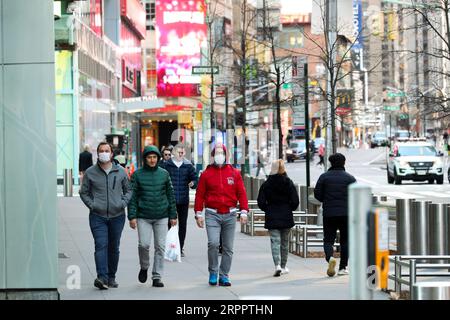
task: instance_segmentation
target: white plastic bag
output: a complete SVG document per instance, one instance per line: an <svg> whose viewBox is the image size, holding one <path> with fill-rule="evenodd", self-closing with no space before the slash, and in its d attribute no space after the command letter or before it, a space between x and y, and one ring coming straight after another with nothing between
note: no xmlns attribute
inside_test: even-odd
<svg viewBox="0 0 450 320"><path fill-rule="evenodd" d="M181 262L181 252L179 239L178 234L178 225L171 227L168 232L166 237L165 256L164 258L169 261L174 262Z"/></svg>

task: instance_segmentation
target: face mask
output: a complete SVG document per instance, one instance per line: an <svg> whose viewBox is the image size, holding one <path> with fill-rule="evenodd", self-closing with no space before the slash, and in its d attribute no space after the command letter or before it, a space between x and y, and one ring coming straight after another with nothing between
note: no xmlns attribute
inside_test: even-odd
<svg viewBox="0 0 450 320"><path fill-rule="evenodd" d="M225 155L221 154L220 154L214 156L214 160L216 164L221 165L225 163Z"/></svg>
<svg viewBox="0 0 450 320"><path fill-rule="evenodd" d="M98 158L100 162L105 163L109 162L111 157L111 153L103 152L98 154Z"/></svg>

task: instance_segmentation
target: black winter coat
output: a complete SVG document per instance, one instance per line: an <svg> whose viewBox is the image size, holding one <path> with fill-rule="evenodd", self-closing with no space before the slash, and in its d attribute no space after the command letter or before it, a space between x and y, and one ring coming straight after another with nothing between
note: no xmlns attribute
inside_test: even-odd
<svg viewBox="0 0 450 320"><path fill-rule="evenodd" d="M259 208L265 212L265 229L287 229L291 228L295 225L293 217L293 212L299 205L299 197L296 189L291 179L284 175L280 175L270 175L268 179L263 183L259 191L258 198L257 200Z"/></svg>
<svg viewBox="0 0 450 320"><path fill-rule="evenodd" d="M79 171L82 172L86 171L87 169L93 165L92 154L88 151L83 151L79 156Z"/></svg>
<svg viewBox="0 0 450 320"><path fill-rule="evenodd" d="M344 168L331 167L328 171L320 176L316 184L314 191L314 195L316 199L323 203L323 216L327 217L348 216L348 186L357 181L354 177L346 172Z"/></svg>
<svg viewBox="0 0 450 320"><path fill-rule="evenodd" d="M163 168L167 170L169 173L174 190L175 196L176 204L189 204L189 188L188 184L192 181L194 182L193 190L197 186L198 178L196 171L192 163L185 159L183 161L182 165L178 168L171 158L164 164Z"/></svg>

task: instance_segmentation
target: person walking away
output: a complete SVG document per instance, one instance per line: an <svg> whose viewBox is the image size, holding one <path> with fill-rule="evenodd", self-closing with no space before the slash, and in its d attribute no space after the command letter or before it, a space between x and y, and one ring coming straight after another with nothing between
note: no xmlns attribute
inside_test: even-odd
<svg viewBox="0 0 450 320"><path fill-rule="evenodd" d="M299 196L292 180L287 175L283 159L273 160L270 174L268 178L262 185L259 191L257 200L259 208L265 212L265 228L269 230L271 243L271 250L275 268L274 277L290 272L286 266L288 257L288 246L290 229L295 225L294 221L293 212L299 205Z"/></svg>
<svg viewBox="0 0 450 320"><path fill-rule="evenodd" d="M87 143L83 148L83 152L80 153L79 158L79 169L80 181L80 185L82 185L82 180L87 169L93 165L93 159L92 154L90 151L90 147Z"/></svg>
<svg viewBox="0 0 450 320"><path fill-rule="evenodd" d="M323 204L323 217L324 247L325 257L328 264L327 274L331 277L335 275L335 269L336 261L333 255L333 249L338 229L340 233L340 243L341 253L338 275L348 275L348 269L347 267L348 263L348 186L357 180L345 171L345 156L340 153L337 153L330 156L328 160L331 164L331 168L320 176L316 184L314 191L314 197Z"/></svg>
<svg viewBox="0 0 450 320"><path fill-rule="evenodd" d="M196 171L191 162L185 158L185 147L182 145L177 145L174 149L174 158L169 159L166 163L164 168L169 172L174 190L175 194L176 206L178 217L180 246L181 250L181 256L184 257L184 245L186 234L189 203L189 188L195 189L198 179Z"/></svg>
<svg viewBox="0 0 450 320"><path fill-rule="evenodd" d="M90 228L95 242L95 260L97 276L94 282L94 286L100 289L117 288L116 273L118 268L120 240L125 221L125 210L131 197L131 190L127 174L122 167L113 163L112 158L113 154L111 145L105 142L101 142L97 148L98 162L86 170L79 193L82 201L90 210L89 219Z"/></svg>
<svg viewBox="0 0 450 320"><path fill-rule="evenodd" d="M169 173L164 169L158 166L158 162L161 157L161 154L156 146L150 145L144 148L143 154L144 166L136 171L132 177L132 195L128 210L128 218L130 226L133 230L137 228L139 241L138 246L140 269L138 279L142 284L147 281L150 259L149 254L152 235L154 243L154 254L152 274L153 287L163 287L164 285L161 279L163 274L164 264L165 245L167 232L167 227L169 220L172 226L177 225L177 214L174 193Z"/></svg>
<svg viewBox="0 0 450 320"><path fill-rule="evenodd" d="M320 161L316 164L318 165L320 165L324 166L325 147L323 143L321 143L319 147L318 153Z"/></svg>
<svg viewBox="0 0 450 320"><path fill-rule="evenodd" d="M237 215L237 207L238 203L241 210L240 219L241 224L247 223L248 202L246 193L240 172L226 162L227 156L227 149L222 143L218 143L212 150L211 155L214 160L212 165L209 165L200 177L197 189L194 208L197 225L202 229L206 223L206 228L208 240L208 259L209 285L230 286L229 273L231 268ZM219 267L219 257L218 253L220 236L223 241L223 250ZM203 209L205 206L205 213L203 216Z"/></svg>

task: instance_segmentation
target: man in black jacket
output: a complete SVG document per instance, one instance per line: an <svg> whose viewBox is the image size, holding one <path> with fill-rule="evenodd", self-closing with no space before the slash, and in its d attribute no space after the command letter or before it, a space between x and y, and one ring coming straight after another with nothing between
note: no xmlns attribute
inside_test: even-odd
<svg viewBox="0 0 450 320"><path fill-rule="evenodd" d="M90 146L86 144L84 147L83 151L79 156L79 167L80 181L80 185L82 185L82 180L86 170L93 165L93 161L92 154L90 151Z"/></svg>
<svg viewBox="0 0 450 320"><path fill-rule="evenodd" d="M333 255L333 246L336 239L337 229L340 233L340 238L341 256L338 275L347 275L348 271L347 267L348 261L348 186L357 180L345 171L345 156L339 153L330 156L328 160L331 164L331 168L325 173L320 176L316 184L314 191L314 195L316 199L323 203L323 218L324 240L324 248L326 259L328 266L327 274L331 277L335 275L335 269L336 261Z"/></svg>

